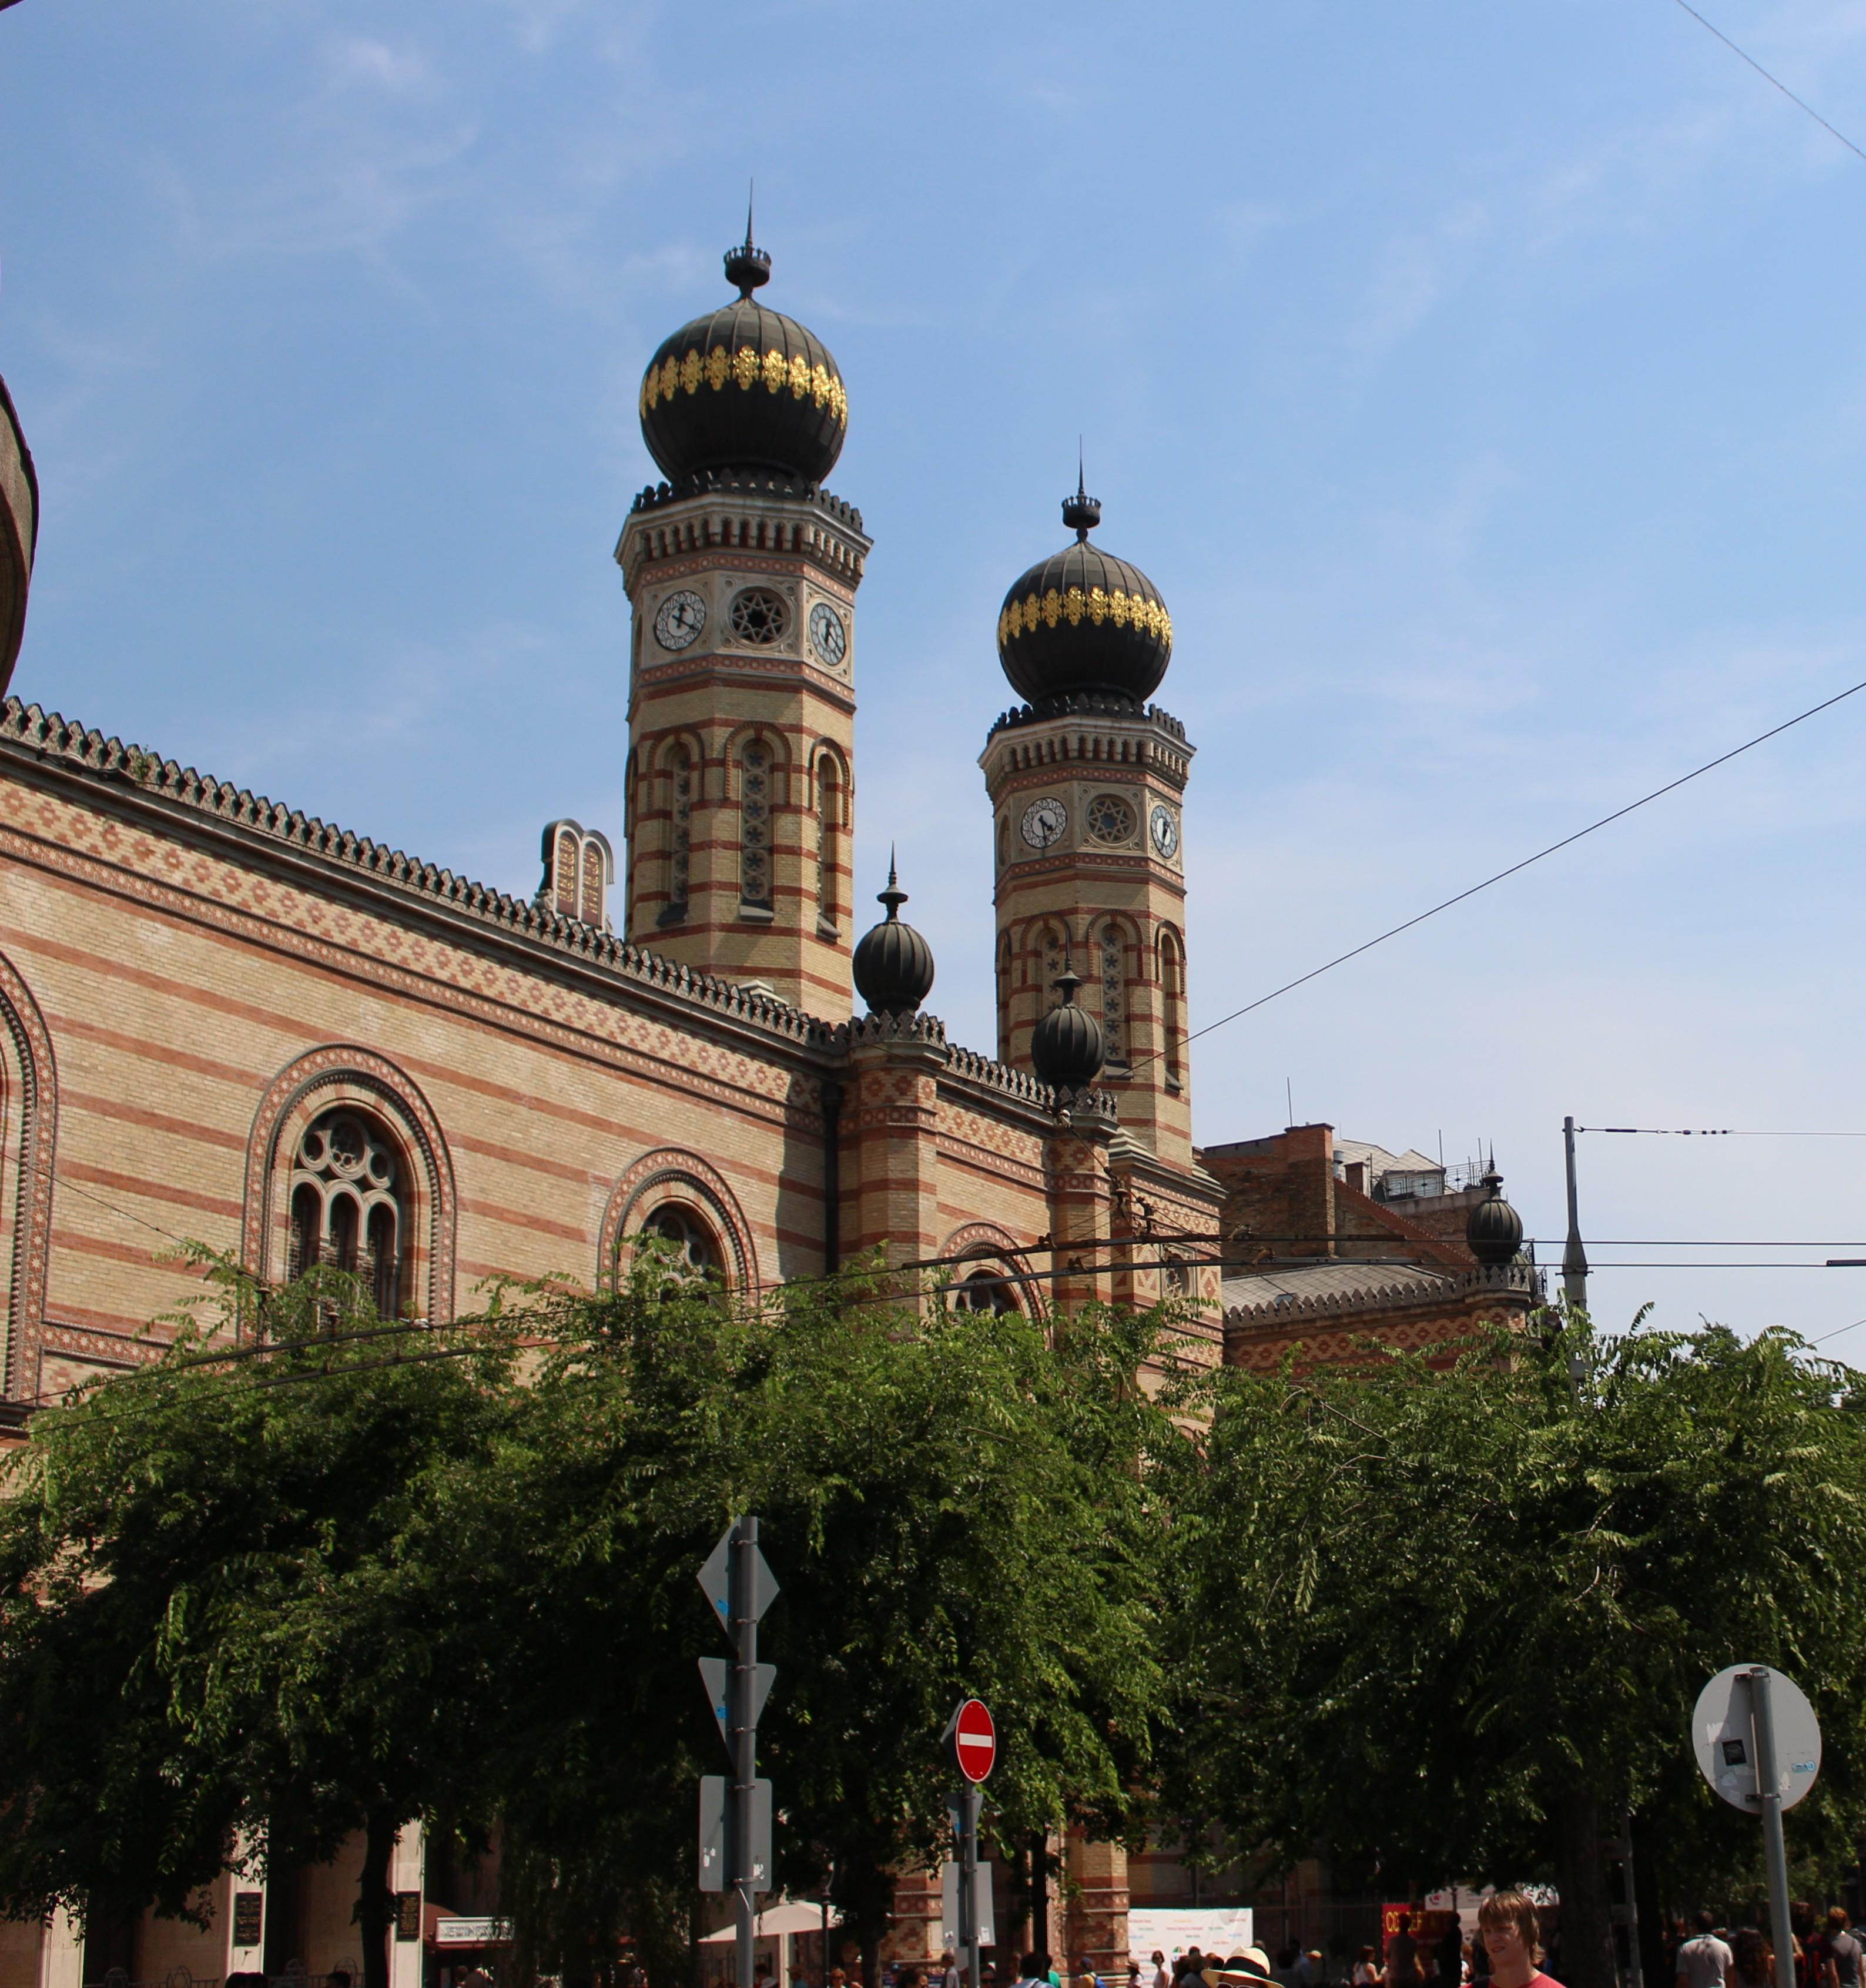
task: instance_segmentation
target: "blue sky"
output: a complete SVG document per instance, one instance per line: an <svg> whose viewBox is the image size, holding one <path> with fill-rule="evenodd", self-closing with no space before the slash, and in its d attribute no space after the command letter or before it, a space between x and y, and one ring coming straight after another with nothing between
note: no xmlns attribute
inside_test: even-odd
<svg viewBox="0 0 1866 1988"><path fill-rule="evenodd" d="M0 15L0 358L39 462L45 517L19 694L513 890L535 887L538 828L560 813L620 831L627 603L610 555L631 494L652 475L634 414L641 369L663 334L725 295L718 266L755 174L773 303L823 336L848 381L851 437L833 478L877 540L861 599L857 862L877 888L891 840L941 970L932 1005L959 1040L991 1046L989 820L975 758L1007 693L992 632L1009 581L1062 539L1056 509L1083 434L1107 543L1151 574L1175 614L1176 659L1161 695L1199 746L1186 820L1196 1026L1866 675L1866 167L1666 0L1253 0L1249 5L629 5L618 0L29 1ZM1197 1046L1198 1137L1254 1137L1296 1116L1461 1160L1489 1140L1533 1234L1560 1232L1560 1122L1864 1132L1865 696ZM1583 1140L1584 1214L1597 1237L1810 1242L1866 1256L1866 1139ZM1866 1271L1624 1270L1596 1280L1602 1312L1833 1332L1866 1314ZM1716 0L1704 11L1840 127L1866 144L1866 5L1859 0ZM1866 1325L1831 1342L1866 1359Z"/></svg>

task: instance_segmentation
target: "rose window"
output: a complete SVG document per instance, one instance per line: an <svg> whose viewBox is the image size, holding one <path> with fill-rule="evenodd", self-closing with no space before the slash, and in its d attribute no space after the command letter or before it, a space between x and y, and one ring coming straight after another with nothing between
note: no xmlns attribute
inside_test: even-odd
<svg viewBox="0 0 1866 1988"><path fill-rule="evenodd" d="M369 1283L378 1311L393 1317L398 1309L404 1219L401 1165L397 1154L371 1123L353 1111L341 1107L321 1114L301 1134L292 1169L290 1275L296 1276L320 1264L359 1276Z"/></svg>
<svg viewBox="0 0 1866 1988"><path fill-rule="evenodd" d="M728 617L732 634L742 643L755 647L771 647L783 640L788 630L788 605L781 596L768 588L752 588L739 593L731 603Z"/></svg>
<svg viewBox="0 0 1866 1988"><path fill-rule="evenodd" d="M1136 817L1128 803L1116 795L1101 795L1093 799L1087 806L1085 816L1089 834L1096 840L1109 845L1131 841L1135 831Z"/></svg>

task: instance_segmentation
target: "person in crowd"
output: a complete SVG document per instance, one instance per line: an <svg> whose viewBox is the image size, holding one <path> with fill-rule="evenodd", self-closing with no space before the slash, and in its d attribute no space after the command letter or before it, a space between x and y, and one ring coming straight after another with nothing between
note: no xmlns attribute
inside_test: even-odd
<svg viewBox="0 0 1866 1988"><path fill-rule="evenodd" d="M1282 1988L1303 1988L1299 1971L1300 1957L1299 1948L1286 1944L1277 1950L1272 1978Z"/></svg>
<svg viewBox="0 0 1866 1988"><path fill-rule="evenodd" d="M1729 1978L1732 1988L1773 1988L1773 1952L1761 1932L1753 1926L1737 1929L1729 1942L1732 1963Z"/></svg>
<svg viewBox="0 0 1866 1988"><path fill-rule="evenodd" d="M1862 1980L1862 1950L1860 1941L1849 1929L1845 1909L1836 1905L1826 1914L1824 1938L1824 1978L1820 1988L1866 1988Z"/></svg>
<svg viewBox="0 0 1866 1988"><path fill-rule="evenodd" d="M1412 1931L1413 1921L1410 1914L1402 1914L1396 1930L1387 1942L1383 1980L1386 1988L1418 1988L1422 1979L1418 1957L1418 1944Z"/></svg>
<svg viewBox="0 0 1866 1988"><path fill-rule="evenodd" d="M1176 1963L1175 1980L1183 1981L1192 1977L1202 1976L1205 1963L1200 1949L1195 1942Z"/></svg>
<svg viewBox="0 0 1866 1988"><path fill-rule="evenodd" d="M1437 1946L1438 1978L1443 1988L1461 1988L1465 1978L1465 1944L1462 1924L1455 1912L1452 1913Z"/></svg>
<svg viewBox="0 0 1866 1988"><path fill-rule="evenodd" d="M1131 1959L1127 1969L1127 1988L1143 1988L1141 1963Z"/></svg>
<svg viewBox="0 0 1866 1988"><path fill-rule="evenodd" d="M1022 1956L1020 1977L1016 1988L1046 1988L1047 1957L1037 1952L1029 1952Z"/></svg>
<svg viewBox="0 0 1866 1988"><path fill-rule="evenodd" d="M1541 1969L1543 1955L1538 1919L1533 1902L1523 1892L1513 1890L1496 1892L1483 1901L1479 1912L1479 1937L1486 1948L1494 1988L1557 1988L1552 1978Z"/></svg>
<svg viewBox="0 0 1866 1988"><path fill-rule="evenodd" d="M1151 1956L1153 1971L1150 1988L1171 1988L1172 1976L1168 1972L1165 1954L1162 1950L1154 1949Z"/></svg>
<svg viewBox="0 0 1866 1988"><path fill-rule="evenodd" d="M1375 1948L1371 1945L1364 1945L1361 1949L1349 1975L1349 1988L1375 1988L1380 1979L1380 1970Z"/></svg>
<svg viewBox="0 0 1866 1988"><path fill-rule="evenodd" d="M962 1988L963 1978L953 1952L947 1949L940 1956L938 1976L939 1988Z"/></svg>
<svg viewBox="0 0 1866 1988"><path fill-rule="evenodd" d="M1074 1973L1072 1977L1073 1988L1100 1988L1099 1980L1091 1959L1087 1956L1080 1956L1077 1959Z"/></svg>
<svg viewBox="0 0 1866 1988"><path fill-rule="evenodd" d="M1706 1909L1695 1914L1694 1936L1685 1940L1678 1949L1674 1976L1675 1988L1729 1988L1734 1957L1731 1946L1716 1936L1715 1915Z"/></svg>

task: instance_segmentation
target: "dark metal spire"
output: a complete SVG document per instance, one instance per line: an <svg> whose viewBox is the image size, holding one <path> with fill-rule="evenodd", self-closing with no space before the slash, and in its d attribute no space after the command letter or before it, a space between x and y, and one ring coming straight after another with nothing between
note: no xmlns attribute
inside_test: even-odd
<svg viewBox="0 0 1866 1988"><path fill-rule="evenodd" d="M724 259L726 279L739 289L742 300L749 300L753 291L769 280L772 259L769 252L756 247L753 237L753 202L754 182L749 191L746 235L743 244L728 251Z"/></svg>
<svg viewBox="0 0 1866 1988"><path fill-rule="evenodd" d="M899 906L909 900L908 894L898 888L895 845L891 844L890 870L887 888L877 895L877 901L885 905L887 921L898 921Z"/></svg>
<svg viewBox="0 0 1866 1988"><path fill-rule="evenodd" d="M1086 542L1089 531L1100 524L1102 508L1099 499L1087 495L1082 451L1079 438L1079 463L1078 489L1073 496L1063 499L1062 513L1064 526L1076 531L1078 543Z"/></svg>

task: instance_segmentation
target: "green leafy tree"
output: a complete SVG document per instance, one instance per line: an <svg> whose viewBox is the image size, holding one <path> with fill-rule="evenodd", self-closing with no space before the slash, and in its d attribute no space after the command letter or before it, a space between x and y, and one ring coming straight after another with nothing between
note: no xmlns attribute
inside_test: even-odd
<svg viewBox="0 0 1866 1988"><path fill-rule="evenodd" d="M495 1327L479 1322L470 1360L443 1356L434 1335L381 1324L358 1280L319 1270L270 1298L203 1253L226 1319L262 1316L274 1352L228 1363L190 1329L164 1359L35 1418L0 1511L0 1898L12 1915L36 1917L62 1904L83 1919L157 1910L198 1915L198 1891L236 1856L273 1866L327 1858L354 1831L367 1842L358 1908L366 1988L387 1988L389 1854L405 1823L443 1817L460 1787L455 1770L489 1681L475 1635L474 1583L450 1553L457 1502L473 1498L497 1438L509 1360Z"/></svg>
<svg viewBox="0 0 1866 1988"><path fill-rule="evenodd" d="M1819 1790L1790 1820L1803 1844L1847 1839L1862 1818L1861 1689L1866 1680L1858 1598L1866 1590L1866 1432L1858 1377L1773 1331L1746 1344L1726 1330L1594 1338L1584 1320L1540 1345L1496 1334L1442 1372L1415 1357L1380 1354L1353 1371L1219 1374L1209 1388L1209 1430L1178 1459L1175 1668L1183 1685L1172 1768L1175 1808L1292 1861L1317 1846L1375 1858L1394 1880L1504 1880L1553 1871L1562 1892L1562 1963L1575 1988L1611 1988L1614 1979L1600 1847L1628 1810L1671 1896L1701 1899L1760 1855L1756 1826L1711 1797L1691 1763L1688 1716L1702 1683L1729 1662L1764 1660L1797 1679L1817 1706L1827 1743Z"/></svg>
<svg viewBox="0 0 1866 1988"><path fill-rule="evenodd" d="M698 1568L732 1513L754 1510L783 1591L760 1632L779 1678L761 1729L761 1767L774 1781L781 1873L799 1889L815 1890L833 1866L835 1896L873 1965L898 1867L936 1858L950 1776L937 1736L961 1696L985 1696L1001 1724L1003 1766L990 1787L998 1828L1008 1839L1070 1819L1115 1832L1131 1823L1166 1683L1154 1650L1160 1530L1149 1487L1155 1452L1179 1439L1134 1379L1157 1323L1094 1309L1070 1320L1053 1344L1022 1317L905 1308L856 1284L793 1290L749 1310L698 1290L670 1293L657 1259L608 1295L541 1300L532 1326L553 1348L528 1388L523 1471L505 1479L494 1530L533 1520L544 1551L501 1609L513 1676L499 1764L506 1872L541 1959L568 1969L626 1921L663 1955L685 1928L670 1922L692 1896L695 1780L725 1764L694 1663L724 1648L695 1584Z"/></svg>

